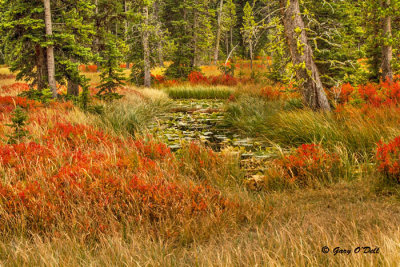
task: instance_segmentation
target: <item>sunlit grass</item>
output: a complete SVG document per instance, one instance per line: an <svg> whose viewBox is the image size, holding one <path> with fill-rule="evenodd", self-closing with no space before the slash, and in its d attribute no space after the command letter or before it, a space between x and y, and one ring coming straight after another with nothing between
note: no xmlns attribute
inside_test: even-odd
<svg viewBox="0 0 400 267"><path fill-rule="evenodd" d="M165 90L169 97L173 99L227 99L234 93L234 89L228 87L218 86L198 86L182 85L184 86L172 87Z"/></svg>

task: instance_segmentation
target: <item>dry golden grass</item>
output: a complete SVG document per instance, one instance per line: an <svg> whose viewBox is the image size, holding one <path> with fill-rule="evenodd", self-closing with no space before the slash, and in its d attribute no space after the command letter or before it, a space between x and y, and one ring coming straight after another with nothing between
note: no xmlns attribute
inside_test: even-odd
<svg viewBox="0 0 400 267"><path fill-rule="evenodd" d="M253 202L246 221L234 231L221 229L220 233L209 237L205 242L200 237L187 244L181 244L161 239L152 239L145 233L124 237L117 235L104 237L96 244L85 244L80 240L64 234L51 240L41 238L37 236L31 240L19 239L0 242L0 258L5 265L61 266L119 266L123 265L134 266L309 266L331 265L336 266L395 266L400 260L400 230L398 224L400 217L400 208L396 201L389 197L379 197L370 192L360 181L352 184L340 184L324 189L269 194L261 197L242 192L237 197L244 197ZM379 254L360 254L341 255L325 254L321 252L323 246L327 246L332 250L336 247L353 250L360 246L380 247Z"/></svg>
<svg viewBox="0 0 400 267"><path fill-rule="evenodd" d="M16 82L15 79L4 79L0 80L0 88L5 85L9 85L14 83ZM5 75L3 74L9 75L7 74L12 74L9 69L8 67L0 67L0 76L1 74Z"/></svg>

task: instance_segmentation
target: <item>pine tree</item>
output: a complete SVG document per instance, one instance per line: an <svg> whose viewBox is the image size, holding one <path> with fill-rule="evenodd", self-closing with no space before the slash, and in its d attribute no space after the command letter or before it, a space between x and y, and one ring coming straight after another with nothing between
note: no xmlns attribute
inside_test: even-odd
<svg viewBox="0 0 400 267"><path fill-rule="evenodd" d="M9 126L13 129L13 133L11 135L7 135L8 139L9 138L7 143L10 144L16 144L20 142L24 138L27 136L28 132L25 128L28 117L27 115L22 108L18 106L14 111L12 118L11 117L12 124L8 124L5 126Z"/></svg>
<svg viewBox="0 0 400 267"><path fill-rule="evenodd" d="M116 96L116 88L123 86L126 79L123 72L122 68L120 68L120 63L123 57L118 47L116 37L110 34L109 34L105 45L105 49L101 52L102 64L102 72L100 75L101 80L98 88L99 90L97 94L99 97L106 98Z"/></svg>
<svg viewBox="0 0 400 267"><path fill-rule="evenodd" d="M30 1L26 0L5 0L0 3L0 10L2 14L0 21L0 30L3 36L2 39L5 47L6 61L10 66L11 71L17 71L17 79L26 81L39 90L49 87L48 78L47 47L53 46L55 66L55 80L61 84L65 84L67 80L71 80L78 84L83 84L85 80L79 75L78 68L79 62L88 62L92 56L89 47L93 30L93 25L84 20L90 16L93 6L85 0L72 0L67 3L60 0L51 1L51 11L52 31L51 38L47 39L45 27L45 15L43 1L37 0Z"/></svg>

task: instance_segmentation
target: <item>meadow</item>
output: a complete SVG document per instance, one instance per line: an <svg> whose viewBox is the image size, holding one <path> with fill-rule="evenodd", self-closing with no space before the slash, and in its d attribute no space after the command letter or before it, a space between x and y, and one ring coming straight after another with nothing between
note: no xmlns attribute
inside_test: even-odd
<svg viewBox="0 0 400 267"><path fill-rule="evenodd" d="M122 265L153 266L310 266L319 265L356 266L373 265L392 266L400 263L400 207L399 203L400 151L400 80L360 85L345 84L327 91L335 110L331 113L315 112L304 107L296 88L270 82L265 76L269 63L258 59L255 64L258 75L251 77L248 61L238 61L236 76L222 75L216 66L203 66L200 72L192 72L186 81L164 79L162 68L153 69L153 89L141 88L128 84L117 91L125 97L111 102L92 99L90 104L98 109L84 109L72 100L54 101L33 100L19 95L30 88L24 83L18 82L6 66L0 70L0 264L7 266L118 266ZM93 95L100 75L90 66L80 69L91 81ZM65 93L66 88L59 85L59 94Z"/></svg>

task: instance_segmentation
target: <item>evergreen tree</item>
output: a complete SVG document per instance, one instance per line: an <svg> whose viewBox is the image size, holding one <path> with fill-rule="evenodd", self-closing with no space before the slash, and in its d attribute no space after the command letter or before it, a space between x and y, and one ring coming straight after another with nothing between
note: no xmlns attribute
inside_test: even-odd
<svg viewBox="0 0 400 267"><path fill-rule="evenodd" d="M126 79L123 72L122 68L120 68L120 63L123 58L123 56L119 50L116 38L112 35L108 35L104 50L101 53L102 63L102 72L100 75L101 80L98 88L99 90L97 94L99 97L103 97L107 98L115 94L117 88L124 85Z"/></svg>
<svg viewBox="0 0 400 267"><path fill-rule="evenodd" d="M2 14L0 21L0 29L5 49L6 61L10 66L11 71L17 71L17 79L26 81L39 90L49 87L48 80L48 73L47 54L46 47L52 45L54 53L55 65L55 78L58 83L63 84L68 80L72 80L79 84L83 84L85 80L78 74L78 62L87 62L91 57L91 53L88 46L93 32L93 28L91 24L84 21L89 15L92 10L93 6L85 0L74 0L67 3L61 0L51 1L52 32L51 40L47 40L45 26L45 15L43 1L37 0L30 1L24 0L5 0L0 3L0 10Z"/></svg>

